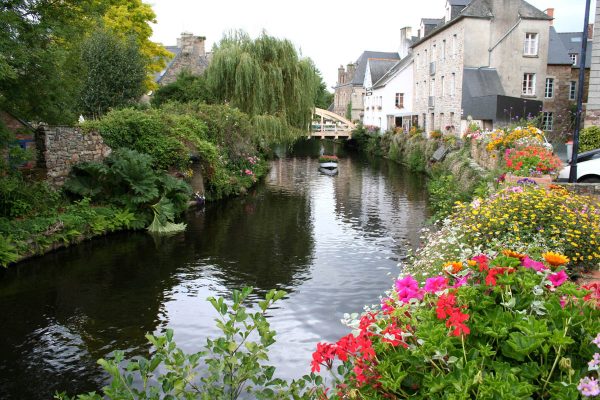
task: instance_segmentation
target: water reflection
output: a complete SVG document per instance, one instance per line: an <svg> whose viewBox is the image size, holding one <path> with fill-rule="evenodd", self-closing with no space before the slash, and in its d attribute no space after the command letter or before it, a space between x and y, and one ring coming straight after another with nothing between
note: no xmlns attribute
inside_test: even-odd
<svg viewBox="0 0 600 400"><path fill-rule="evenodd" d="M157 239L144 233L114 235L33 260L0 274L0 323L4 328L4 339L0 345L0 398L49 398L56 389L73 393L97 389L106 378L94 362L114 349L125 349L130 355L148 352L144 336L145 332L161 332L168 326L175 329L177 343L188 351L198 351L207 337L216 333L213 321L215 314L204 299L208 296L227 295L235 288L254 286L259 295L272 288L284 288L289 294L269 316L278 333L271 357L281 377L296 377L307 372L311 353L317 341L335 339L347 331L338 321L344 312L360 311L363 305L375 303L397 273L397 260L408 248L405 239L416 246L419 229L427 216L425 195L420 178L413 176L397 165L378 160L368 160L345 153L341 147L330 142L306 141L294 148L294 156L274 161L265 182L247 196L208 207L205 211L189 213L187 232L167 238ZM317 155L321 152L341 156L338 176L328 176L318 173Z"/></svg>

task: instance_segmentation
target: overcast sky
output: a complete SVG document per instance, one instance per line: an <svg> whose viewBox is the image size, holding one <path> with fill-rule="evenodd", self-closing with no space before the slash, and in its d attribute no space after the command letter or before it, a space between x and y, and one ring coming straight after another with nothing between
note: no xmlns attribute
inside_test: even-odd
<svg viewBox="0 0 600 400"><path fill-rule="evenodd" d="M330 89L337 82L337 69L341 63L345 65L356 60L364 50L385 51L397 51L400 27L411 26L414 34L421 18L442 18L446 0L414 0L378 1L298 0L294 1L276 0L143 0L152 6L158 18L152 39L165 45L174 45L181 32L185 31L207 38L207 49L220 40L224 33L233 29L243 29L253 37L258 36L263 29L270 35L291 40L304 56L312 58ZM555 27L560 32L581 31L584 22L585 0L530 0L529 2L541 10L551 7L555 9ZM591 1L590 23L593 23L596 0Z"/></svg>

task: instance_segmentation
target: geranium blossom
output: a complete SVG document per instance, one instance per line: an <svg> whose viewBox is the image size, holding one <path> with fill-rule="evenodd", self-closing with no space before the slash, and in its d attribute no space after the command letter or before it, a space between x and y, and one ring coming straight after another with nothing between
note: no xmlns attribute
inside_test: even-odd
<svg viewBox="0 0 600 400"><path fill-rule="evenodd" d="M531 268L538 272L548 269L542 262L536 261L527 256L523 258L522 263L523 267L527 268Z"/></svg>
<svg viewBox="0 0 600 400"><path fill-rule="evenodd" d="M407 303L412 299L422 299L423 295L419 287L419 283L410 275L402 279L398 279L395 284L396 290L398 294L398 298L400 302Z"/></svg>

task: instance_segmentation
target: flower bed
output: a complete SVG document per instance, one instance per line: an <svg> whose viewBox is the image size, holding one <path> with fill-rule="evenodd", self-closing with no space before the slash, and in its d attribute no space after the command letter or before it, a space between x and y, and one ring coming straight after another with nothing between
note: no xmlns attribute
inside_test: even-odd
<svg viewBox="0 0 600 400"><path fill-rule="evenodd" d="M319 163L331 163L329 162L337 163L339 159L338 158L337 156L333 155L321 155L319 158Z"/></svg>
<svg viewBox="0 0 600 400"><path fill-rule="evenodd" d="M589 197L572 194L559 186L552 186L547 190L524 182L523 185L507 187L486 199L477 198L472 203L458 203L453 214L443 222L439 230L428 236L424 247L418 250L415 261L408 267L411 271L422 272L436 271L447 259L468 258L488 249L498 251L507 247L538 256L542 253L551 250L563 252L572 260L570 266L576 266L597 269L600 262L599 240L600 234L600 206Z"/></svg>
<svg viewBox="0 0 600 400"><path fill-rule="evenodd" d="M544 147L534 146L527 146L521 149L512 148L505 150L504 157L507 170L514 175L524 177L531 177L545 175L552 175L557 174L562 167L562 161L550 150Z"/></svg>
<svg viewBox="0 0 600 400"><path fill-rule="evenodd" d="M577 399L580 392L588 396L597 392L598 346L600 339L600 294L597 287L579 288L568 280L562 265L567 261L567 257L554 253L544 254L544 261L535 260L524 254L506 251L501 255L491 257L481 254L466 261L447 263L440 274L420 282L410 275L397 280L380 307L367 310L362 316L349 316L346 321L354 331L335 343L319 343L312 359L312 370L317 373L324 367L334 373L338 398L394 399L399 398L431 399L452 398L502 399L506 398Z"/></svg>

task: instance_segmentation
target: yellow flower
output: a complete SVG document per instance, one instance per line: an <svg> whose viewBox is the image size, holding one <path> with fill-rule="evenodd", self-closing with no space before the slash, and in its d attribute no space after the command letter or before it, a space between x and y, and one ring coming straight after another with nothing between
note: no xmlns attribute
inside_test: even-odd
<svg viewBox="0 0 600 400"><path fill-rule="evenodd" d="M552 252L547 252L543 254L542 255L547 263L553 266L559 266L567 263L570 261L569 258L561 254Z"/></svg>

